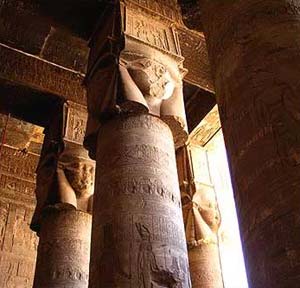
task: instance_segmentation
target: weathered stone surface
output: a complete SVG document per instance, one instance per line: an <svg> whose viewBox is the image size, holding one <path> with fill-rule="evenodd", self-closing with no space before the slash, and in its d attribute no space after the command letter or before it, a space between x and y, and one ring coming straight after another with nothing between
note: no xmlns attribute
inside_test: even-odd
<svg viewBox="0 0 300 288"><path fill-rule="evenodd" d="M76 37L64 30L52 27L50 32L45 41L43 49L40 54L41 57L49 61L60 65L78 72L85 73L88 59L88 55L89 51L88 46L86 41L80 38Z"/></svg>
<svg viewBox="0 0 300 288"><path fill-rule="evenodd" d="M29 224L33 211L34 201L35 175L35 171L38 159L37 155L30 153L24 154L13 148L3 145L0 151L0 232L0 286L9 288L18 287L31 288L32 286L37 245L38 241L37 237L29 230Z"/></svg>
<svg viewBox="0 0 300 288"><path fill-rule="evenodd" d="M78 211L73 206L64 205L50 206L44 210L41 228L39 235L40 239L38 249L38 253L34 283L33 288L88 288L89 268L90 242L91 232L91 215L87 213Z"/></svg>
<svg viewBox="0 0 300 288"><path fill-rule="evenodd" d="M1 161L0 165L1 173L6 175L11 176L29 181L34 183L36 178L35 174L35 170L38 164L39 156L31 153L23 154L17 151L18 150L8 146L2 146L1 151Z"/></svg>
<svg viewBox="0 0 300 288"><path fill-rule="evenodd" d="M212 79L208 57L206 43L203 34L198 32L187 29L181 26L178 30L178 36L182 53L185 59L184 65L188 69L188 73L185 77L185 81L200 87L210 92L214 92L214 85Z"/></svg>
<svg viewBox="0 0 300 288"><path fill-rule="evenodd" d="M4 199L1 195L0 202L0 271L1 269L0 283L1 287L13 288L14 287L31 288L33 280L35 260L38 241L37 237L29 230L29 223L33 209L22 204L13 203L13 200L9 199Z"/></svg>
<svg viewBox="0 0 300 288"><path fill-rule="evenodd" d="M214 76L222 125L230 162L236 201L239 212L240 225L250 285L255 288L276 287L284 288L297 286L299 275L299 228L300 150L300 106L299 97L300 89L298 76L300 71L300 61L299 38L295 37L300 31L300 5L298 1L283 0L279 1L254 1L202 1L203 23L208 42L208 48Z"/></svg>
<svg viewBox="0 0 300 288"><path fill-rule="evenodd" d="M195 247L189 249L189 258L190 270L192 282L192 288L223 288L222 276L220 266L218 246L214 244L209 243L201 246Z"/></svg>
<svg viewBox="0 0 300 288"><path fill-rule="evenodd" d="M90 287L156 287L190 287L186 246L181 209L179 186L177 181L175 155L172 134L168 126L158 118L150 115L132 115L130 116L121 116L104 124L99 133L97 156L96 187L94 199L94 207L91 262Z"/></svg>
<svg viewBox="0 0 300 288"><path fill-rule="evenodd" d="M32 88L46 92L55 94L79 104L86 105L86 92L83 85L82 86L83 77L80 73L76 73L44 61L40 59L14 50L8 47L0 45L0 78L28 86Z"/></svg>

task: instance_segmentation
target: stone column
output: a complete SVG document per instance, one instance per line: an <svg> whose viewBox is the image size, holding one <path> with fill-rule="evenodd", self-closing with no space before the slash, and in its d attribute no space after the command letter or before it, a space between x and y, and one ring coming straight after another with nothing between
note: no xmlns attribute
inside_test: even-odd
<svg viewBox="0 0 300 288"><path fill-rule="evenodd" d="M84 288L88 287L91 229L92 196L94 188L94 162L88 158L87 152L82 146L83 139L79 137L84 129L85 121L78 121L79 111L68 106L66 115L54 115L56 121L52 121L53 126L47 128L37 172L37 183L36 190L37 204L30 227L39 235L39 242L34 284L33 288ZM62 126L61 119L67 119L66 126Z"/></svg>
<svg viewBox="0 0 300 288"><path fill-rule="evenodd" d="M94 201L90 277L89 288L103 287L110 288L190 287L189 271L175 155L175 146L182 145L187 138L185 114L183 100L182 79L184 71L174 22L159 13L165 10L172 17L178 15L178 11L164 6L167 4L177 8L176 1L164 1L159 8L151 2L139 2L116 1L108 3L102 20L108 27L98 26L90 43L91 49L86 83L88 92L88 106L89 114L85 144L96 163L96 183Z"/></svg>
<svg viewBox="0 0 300 288"><path fill-rule="evenodd" d="M300 2L290 0L212 1L202 1L202 20L207 40L222 125L229 158L243 244L250 287L261 288L285 288L297 286L300 270L300 219L299 215L300 201L300 89L299 83L300 67Z"/></svg>
<svg viewBox="0 0 300 288"><path fill-rule="evenodd" d="M97 160L97 173L94 205L91 266L90 287L183 287L190 287L189 280L188 264L181 209L180 195L177 177L173 138L170 128L160 118L142 113L141 115L130 115L117 117L104 125L98 135Z"/></svg>
<svg viewBox="0 0 300 288"><path fill-rule="evenodd" d="M185 230L188 247L189 260L192 284L192 288L223 288L223 283L218 243L218 231L221 221L220 215L216 199L215 192L210 179L207 161L206 152L200 147L190 145L177 149L177 163L182 201Z"/></svg>
<svg viewBox="0 0 300 288"><path fill-rule="evenodd" d="M91 234L91 215L82 211L76 210L72 205L66 204L57 204L59 205L46 207L43 212L41 228L39 234L40 241L39 242L34 283L33 287L40 288L64 288L68 287L73 288L81 288L88 287L89 271L90 240Z"/></svg>

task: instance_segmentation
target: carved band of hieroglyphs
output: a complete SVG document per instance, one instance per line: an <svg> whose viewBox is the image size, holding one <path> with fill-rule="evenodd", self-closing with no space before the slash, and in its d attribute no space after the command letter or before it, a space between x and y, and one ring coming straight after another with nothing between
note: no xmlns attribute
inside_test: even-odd
<svg viewBox="0 0 300 288"><path fill-rule="evenodd" d="M184 247L185 243L182 237L184 234L183 225L179 225L176 219L171 220L166 216L160 216L140 214L122 214L124 213L118 215L112 224L114 227L114 239L118 242L125 241L140 240L140 236L138 232L135 227L136 223L139 223L147 227L151 235L150 237L152 241L156 241L160 242L169 241L173 245L178 247L176 248Z"/></svg>
<svg viewBox="0 0 300 288"><path fill-rule="evenodd" d="M60 68L56 65L40 60L36 57L29 56L29 54L21 53L17 52L6 47L0 46L0 59L6 59L2 61L0 67L0 74L1 78L16 82L26 86L35 87L39 90L49 92L63 97L68 100L71 100L86 106L86 91L82 84L83 76L79 74L66 69Z"/></svg>
<svg viewBox="0 0 300 288"><path fill-rule="evenodd" d="M144 117L129 117L124 121L119 121L115 123L114 124L114 130L119 131L119 130L124 131L135 129L146 129L150 130L154 132L160 132L163 134L167 133L166 134L172 138L172 134L168 125L163 122L158 118L156 118L151 115L146 115L146 114L142 116Z"/></svg>
<svg viewBox="0 0 300 288"><path fill-rule="evenodd" d="M77 282L78 281L88 282L89 276L86 272L87 271L82 271L78 269L74 268L67 268L62 265L62 267L52 267L54 268L50 270L49 273L51 273L51 278L54 280L72 280Z"/></svg>
<svg viewBox="0 0 300 288"><path fill-rule="evenodd" d="M29 153L25 155L18 152L18 150L11 148L7 146L3 146L1 152L1 158L0 169L1 173L17 177L17 178L35 182L35 173L37 165L39 159L38 155L33 154Z"/></svg>
<svg viewBox="0 0 300 288"><path fill-rule="evenodd" d="M116 179L113 181L106 181L106 184L99 180L97 183L103 190L107 191L104 197L118 197L122 195L130 195L135 196L139 195L144 196L152 196L160 197L173 203L180 208L181 204L180 198L178 197L179 191L178 187L173 187L172 183L166 183L170 185L165 185L163 181L154 177L152 179L142 176L129 175L125 178L120 179Z"/></svg>
<svg viewBox="0 0 300 288"><path fill-rule="evenodd" d="M116 168L129 165L129 166L137 164L137 165L142 163L142 165L150 166L160 168L163 162L165 169L171 168L173 163L171 156L167 153L161 150L157 147L148 145L135 145L125 146L125 145L120 148L118 146L115 150L110 150L109 153L103 155L99 160L98 158L101 169L105 170L110 168L108 167L114 167Z"/></svg>
<svg viewBox="0 0 300 288"><path fill-rule="evenodd" d="M35 183L28 181L22 180L15 177L2 174L0 174L0 190L2 190L2 189L6 192L11 192L13 197L21 197L24 195L29 196L33 198L34 196L35 187Z"/></svg>
<svg viewBox="0 0 300 288"><path fill-rule="evenodd" d="M133 37L149 45L160 49L167 52L178 55L181 55L181 52L179 48L178 39L177 35L172 27L169 27L160 22L154 20L150 21L146 16L138 15L133 13L127 9L126 28L125 32L127 36Z"/></svg>

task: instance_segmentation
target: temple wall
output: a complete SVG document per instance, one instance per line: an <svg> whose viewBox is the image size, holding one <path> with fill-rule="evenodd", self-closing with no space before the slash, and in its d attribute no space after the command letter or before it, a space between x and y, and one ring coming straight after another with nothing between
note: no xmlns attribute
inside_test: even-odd
<svg viewBox="0 0 300 288"><path fill-rule="evenodd" d="M29 225L35 204L34 190L35 188L35 171L39 156L36 154L30 153L24 154L18 150L5 145L1 147L0 160L0 288L31 288L33 280L36 255L38 240L37 236L30 230Z"/></svg>

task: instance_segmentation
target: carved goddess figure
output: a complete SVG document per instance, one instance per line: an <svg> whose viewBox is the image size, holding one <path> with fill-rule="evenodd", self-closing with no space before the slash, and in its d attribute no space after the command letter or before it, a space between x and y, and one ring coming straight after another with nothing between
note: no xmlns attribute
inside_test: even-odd
<svg viewBox="0 0 300 288"><path fill-rule="evenodd" d="M87 212L91 213L92 209L92 198L94 186L94 163L90 160L83 158L77 157L79 156L67 152L63 153L58 163L57 171L58 189L58 193L60 196L62 203L67 203L72 205L78 209Z"/></svg>
<svg viewBox="0 0 300 288"><path fill-rule="evenodd" d="M37 203L30 227L37 232L40 228L41 217L43 209L50 205L63 204L69 204L80 210L91 213L92 207L92 196L94 188L94 162L88 159L87 154L83 147L71 148L67 146L59 156L55 151L50 150L43 154L40 160L37 171L37 178L36 193Z"/></svg>

